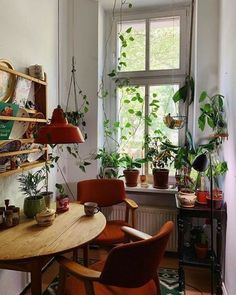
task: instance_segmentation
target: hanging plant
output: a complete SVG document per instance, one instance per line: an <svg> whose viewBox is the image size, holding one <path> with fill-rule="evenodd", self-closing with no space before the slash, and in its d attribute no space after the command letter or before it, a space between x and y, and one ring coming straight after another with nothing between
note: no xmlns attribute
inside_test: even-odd
<svg viewBox="0 0 236 295"><path fill-rule="evenodd" d="M65 116L67 118L68 122L72 124L77 127L81 127L80 128L83 134L85 141L87 138L87 134L85 131L86 123L85 119L85 115L89 110L89 102L86 94L84 94L82 90L79 86L75 75L76 71L75 64L75 59L76 58L72 57L72 65L71 76L68 94L66 107ZM70 97L72 88L73 86L74 100L75 110L71 111L68 111ZM81 97L81 104L79 107L79 97Z"/></svg>
<svg viewBox="0 0 236 295"><path fill-rule="evenodd" d="M199 128L203 131L205 129L206 123L213 130L214 134L214 136L224 137L228 137L227 124L225 119L224 102L224 96L220 94L216 94L211 97L208 95L206 91L203 91L200 96L199 100L200 104L200 115L198 119L198 124Z"/></svg>
<svg viewBox="0 0 236 295"><path fill-rule="evenodd" d="M168 115L163 118L163 120L166 126L171 129L179 129L183 128L186 121L186 116L171 116L170 112Z"/></svg>

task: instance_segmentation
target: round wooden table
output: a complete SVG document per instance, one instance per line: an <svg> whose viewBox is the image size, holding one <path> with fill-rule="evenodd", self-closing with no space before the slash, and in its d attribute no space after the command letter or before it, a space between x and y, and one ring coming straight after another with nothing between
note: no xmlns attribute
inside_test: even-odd
<svg viewBox="0 0 236 295"><path fill-rule="evenodd" d="M42 275L41 270L50 257L70 251L89 242L99 235L105 227L106 221L104 215L100 212L91 217L84 216L84 212L83 205L71 202L69 211L58 215L51 226L45 227L41 227L37 225L35 220L22 218L20 224L14 227L0 231L0 268L7 269L26 271L31 273L31 292L35 295L41 295Z"/></svg>

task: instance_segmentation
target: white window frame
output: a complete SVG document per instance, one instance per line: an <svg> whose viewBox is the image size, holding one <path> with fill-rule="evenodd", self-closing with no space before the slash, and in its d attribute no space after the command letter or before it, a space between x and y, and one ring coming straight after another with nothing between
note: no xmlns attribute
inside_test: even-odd
<svg viewBox="0 0 236 295"><path fill-rule="evenodd" d="M149 68L149 34L150 20L160 18L179 16L180 18L180 69L132 71L120 72L118 74L118 78L128 78L131 85L140 85L145 86L145 100L148 101L148 87L154 85L175 84L184 85L186 74L188 70L189 33L189 18L190 10L189 6L184 6L182 7L176 7L176 10L171 7L164 7L155 11L145 11L123 12L122 17L122 21L135 21L147 19L146 26L146 69ZM111 39L113 42L111 43L110 60L108 67L115 68L117 67L118 48L117 25L121 20L119 15L116 15L114 24L114 28ZM118 119L117 108L118 104L116 99L114 100L110 100L110 104L105 107L110 115L111 122L114 120L114 114L116 119ZM185 133L184 128L179 130L179 144L183 144ZM148 132L147 127L145 127L145 132ZM182 106L180 102L180 109ZM147 113L147 106L145 111ZM110 90L112 87L110 84ZM147 173L147 168L145 172Z"/></svg>

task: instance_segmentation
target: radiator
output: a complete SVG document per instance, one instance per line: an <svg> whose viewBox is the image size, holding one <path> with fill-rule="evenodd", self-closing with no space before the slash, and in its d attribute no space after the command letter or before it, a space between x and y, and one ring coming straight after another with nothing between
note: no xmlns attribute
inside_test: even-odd
<svg viewBox="0 0 236 295"><path fill-rule="evenodd" d="M177 252L177 247L178 243L177 236L177 213L175 209L166 209L148 206L140 206L136 211L136 228L151 235L157 232L166 221L170 220L174 222L175 226L173 231L170 237L166 250L172 252ZM117 205L107 208L103 208L102 211L108 220L117 219L125 219L125 206L121 205Z"/></svg>

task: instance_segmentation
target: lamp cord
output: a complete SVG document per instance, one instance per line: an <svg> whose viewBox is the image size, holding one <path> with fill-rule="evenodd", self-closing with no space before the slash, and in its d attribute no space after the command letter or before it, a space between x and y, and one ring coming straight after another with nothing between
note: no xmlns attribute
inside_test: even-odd
<svg viewBox="0 0 236 295"><path fill-rule="evenodd" d="M58 61L57 59L58 67L58 105L60 105L60 0L58 0Z"/></svg>
<svg viewBox="0 0 236 295"><path fill-rule="evenodd" d="M209 158L210 176L210 201L211 199L210 206L210 214L211 232L211 251L210 255L211 271L211 294L213 295L214 293L214 284L213 280L214 270L214 264L215 260L214 255L214 240L213 223L213 185L212 168L212 163L211 154L209 153Z"/></svg>

